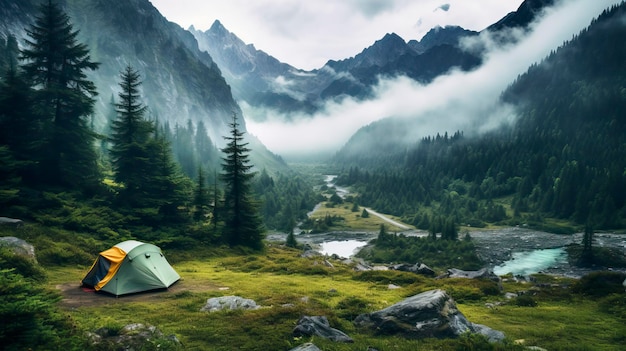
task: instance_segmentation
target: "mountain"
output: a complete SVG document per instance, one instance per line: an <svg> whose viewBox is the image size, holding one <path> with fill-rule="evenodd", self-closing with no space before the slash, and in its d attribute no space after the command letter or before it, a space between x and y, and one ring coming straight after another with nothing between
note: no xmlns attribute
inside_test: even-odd
<svg viewBox="0 0 626 351"><path fill-rule="evenodd" d="M626 1L606 10L585 29L555 50L541 62L530 67L502 93L501 100L516 107L516 120L491 132L472 136L459 132L414 139L409 144L394 141L410 134L412 126L405 120L389 118L362 128L336 156L335 165L351 169L352 178L343 185L360 185L359 193L366 194L358 202L384 212L413 217L416 225L425 218L418 213L420 206L428 206L432 200L441 204L440 212L455 217L457 221L501 221L508 217L492 200L507 196L515 213L510 223L534 222L546 217L554 217L600 228L616 228L625 226L624 215L626 208L626 148L626 89L626 47L620 44L626 35ZM368 170L366 179L363 171L357 172L354 168ZM386 195L377 200L376 195L382 192ZM468 208L475 208L473 213L468 212Z"/></svg>
<svg viewBox="0 0 626 351"><path fill-rule="evenodd" d="M148 0L115 1L111 0L84 0L79 2L67 1L62 3L75 28L80 30L79 40L87 44L91 52L92 59L102 65L89 77L96 83L99 93L95 124L100 129L104 127L111 97L117 97L119 74L128 63L138 69L143 79L142 90L151 115L161 121L168 121L170 125L183 124L190 120L196 123L201 120L208 126L210 137L220 144L233 112L241 115L241 110L233 98L229 87L216 64L208 54L200 50L193 36L179 26L166 20ZM18 37L18 42L22 43L25 38L24 28L32 23L39 1L31 0L0 0L0 18L2 34L12 33Z"/></svg>
<svg viewBox="0 0 626 351"><path fill-rule="evenodd" d="M525 27L532 22L542 10L552 5L556 2L553 0L525 0L518 8L517 10L510 13L497 22L489 26L487 29L492 32L497 32L509 28L514 28Z"/></svg>
<svg viewBox="0 0 626 351"><path fill-rule="evenodd" d="M436 26L426 33L422 39L418 41L416 40L410 40L408 44L416 53L421 54L438 45L443 45L445 44L454 46L458 46L460 40L464 37L468 37L478 35L478 32L465 29L459 26L444 26L446 27Z"/></svg>
<svg viewBox="0 0 626 351"><path fill-rule="evenodd" d="M83 0L79 1L60 1L75 28L80 31L78 40L88 45L93 61L101 63L98 70L89 73L89 77L96 85L99 93L94 120L95 130L105 134L109 117L113 114L112 99L116 99L119 89L120 72L129 64L138 70L142 78L141 88L144 102L148 107L150 117L174 131L179 127L188 128L190 120L193 128L202 122L210 139L209 145L214 149L224 146L224 135L228 135L233 113L244 116L217 64L207 52L200 49L193 35L176 24L166 20L148 0ZM0 0L0 38L12 34L17 37L20 45L27 37L25 30L33 21L38 12L39 0ZM247 134L248 140L256 146L251 155L254 161L259 160L258 167L281 168L286 167L282 160L269 152L253 135ZM183 153L208 153L200 150L178 150ZM194 173L198 170L193 164L182 167ZM246 130L245 119L239 117L240 129ZM177 159L196 159L200 157L180 155ZM219 166L219 157L212 157L214 163L211 168ZM174 145L178 143L194 145L190 142L174 141ZM218 150L211 150L209 154L218 154Z"/></svg>
<svg viewBox="0 0 626 351"><path fill-rule="evenodd" d="M238 101L244 102L251 107L248 111L250 117L261 122L267 117L261 110L271 109L274 113L283 114L288 119L309 115L319 110L327 101L337 101L347 97L362 99L370 98L374 87L381 77L393 77L403 75L425 84L455 68L466 71L474 69L482 63L481 51L466 51L461 44L463 38L475 36L480 33L456 26L434 27L420 40L406 41L395 33L388 33L355 56L341 60L330 60L321 68L309 71L300 70L280 61L250 44L246 44L233 33L228 31L218 20L204 33L190 26L189 31L195 36L201 49L207 51L222 70L227 81L233 88L233 94ZM509 37L504 33L507 28L527 26L542 8L551 4L553 0L527 0L515 11L484 31L501 32L501 41Z"/></svg>
<svg viewBox="0 0 626 351"><path fill-rule="evenodd" d="M448 27L431 31L421 42L413 41L409 44L395 33L389 33L369 47L353 57L338 61L330 60L322 68L310 71L301 70L280 61L250 44L246 44L233 33L228 31L219 21L215 21L211 28L204 32L196 30L193 26L188 29L198 41L200 48L207 51L223 71L227 80L233 87L233 93L237 99L257 108L270 108L288 115L295 112L313 113L323 106L324 102L349 96L360 99L370 97L372 87L376 84L380 75L392 76L406 73L413 78L426 82L456 66L466 69L474 67L481 61L474 56L464 54L458 47L460 37L477 34L458 27ZM262 120L262 115L255 118Z"/></svg>

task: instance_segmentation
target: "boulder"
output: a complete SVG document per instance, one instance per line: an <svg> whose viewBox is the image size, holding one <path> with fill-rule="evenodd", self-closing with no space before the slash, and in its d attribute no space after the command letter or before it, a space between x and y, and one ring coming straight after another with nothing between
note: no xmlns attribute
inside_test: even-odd
<svg viewBox="0 0 626 351"><path fill-rule="evenodd" d="M317 346L311 343L306 343L289 350L290 351L321 351Z"/></svg>
<svg viewBox="0 0 626 351"><path fill-rule="evenodd" d="M14 254L26 257L36 262L36 258L34 246L23 240L16 237L0 237L0 247L6 247L14 253Z"/></svg>
<svg viewBox="0 0 626 351"><path fill-rule="evenodd" d="M426 265L422 263L417 263L413 265L407 264L399 264L391 266L392 269L400 271L410 272L418 274L430 276L434 276L436 272Z"/></svg>
<svg viewBox="0 0 626 351"><path fill-rule="evenodd" d="M303 316L298 322L293 331L293 335L296 337L300 337L304 336L309 337L314 335L328 339L332 341L352 343L353 339L340 330L331 327L326 317L324 316Z"/></svg>
<svg viewBox="0 0 626 351"><path fill-rule="evenodd" d="M436 275L435 271L426 265L422 263L420 263L418 267L416 272L419 274L429 276L434 276Z"/></svg>
<svg viewBox="0 0 626 351"><path fill-rule="evenodd" d="M382 310L371 313L359 315L354 322L356 326L370 329L380 334L393 335L400 335L410 338L426 338L430 337L445 338L455 338L466 332L483 334L491 341L500 341L504 338L504 334L486 327L469 322L463 314L458 310L454 301L445 291L437 289L415 295Z"/></svg>
<svg viewBox="0 0 626 351"><path fill-rule="evenodd" d="M23 221L19 219L10 218L8 217L0 217L0 225L5 225L17 228L22 226L23 225Z"/></svg>
<svg viewBox="0 0 626 351"><path fill-rule="evenodd" d="M500 282L500 277L495 274L492 270L485 268L475 271L465 271L458 269L451 268L447 270L447 278L456 278L479 279L487 279L492 280L496 282Z"/></svg>
<svg viewBox="0 0 626 351"><path fill-rule="evenodd" d="M260 308L254 300L244 298L237 296L222 296L224 297L209 298L204 306L199 310L212 312L222 310L237 310L235 309L254 310Z"/></svg>

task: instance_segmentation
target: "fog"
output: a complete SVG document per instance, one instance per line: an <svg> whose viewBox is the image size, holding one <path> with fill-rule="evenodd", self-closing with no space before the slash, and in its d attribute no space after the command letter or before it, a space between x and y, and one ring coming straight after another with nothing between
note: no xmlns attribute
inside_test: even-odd
<svg viewBox="0 0 626 351"><path fill-rule="evenodd" d="M386 117L404 118L419 126L410 137L413 141L424 136L459 130L469 133L489 131L503 123L509 123L515 119L515 112L512 107L502 105L498 100L500 93L532 64L540 61L551 52L585 28L605 9L620 1L616 0L573 0L558 2L556 6L545 11L531 27L530 32L512 31L506 34L517 38L516 44L497 46L487 32L463 42L465 50L474 50L479 47L487 49L482 65L473 71L465 72L454 70L425 86L405 77L380 80L374 91L374 97L365 101L357 101L348 97L340 103L328 102L322 110L314 115L288 116L271 109L259 110L243 104L244 116L257 116L246 120L248 131L256 136L272 151L288 158L298 155L326 153L330 155L342 147L359 128ZM288 86L288 81L280 83Z"/></svg>

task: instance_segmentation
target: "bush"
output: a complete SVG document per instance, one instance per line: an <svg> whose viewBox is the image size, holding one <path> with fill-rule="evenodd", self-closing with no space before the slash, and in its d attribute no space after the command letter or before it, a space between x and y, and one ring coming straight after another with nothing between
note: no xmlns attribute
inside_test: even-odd
<svg viewBox="0 0 626 351"><path fill-rule="evenodd" d="M414 273L405 272L397 271L379 271L373 270L371 271L365 271L354 275L352 279L359 281L374 282L384 284L409 285L422 281L420 277Z"/></svg>
<svg viewBox="0 0 626 351"><path fill-rule="evenodd" d="M88 265L92 263L95 257L83 250L75 244L63 242L52 242L51 240L47 240L47 246L39 250L38 257L41 264L48 265L69 265L73 264Z"/></svg>
<svg viewBox="0 0 626 351"><path fill-rule="evenodd" d="M537 306L537 302L530 296L526 295L520 295L522 296L518 296L515 300L515 305L521 307L535 307Z"/></svg>
<svg viewBox="0 0 626 351"><path fill-rule="evenodd" d="M626 274L624 273L607 271L591 272L583 277L573 286L573 291L580 294L597 297L606 296L611 294L624 292L624 287L622 284L626 278Z"/></svg>
<svg viewBox="0 0 626 351"><path fill-rule="evenodd" d="M357 297L350 296L340 301L335 308L335 311L338 317L348 320L353 320L357 316L365 312L368 305L368 302L364 300Z"/></svg>
<svg viewBox="0 0 626 351"><path fill-rule="evenodd" d="M24 277L32 279L36 281L43 281L47 278L44 270L35 262L27 257L13 253L10 249L4 248L0 248L0 269L12 269L14 274L19 274Z"/></svg>
<svg viewBox="0 0 626 351"><path fill-rule="evenodd" d="M56 306L56 302L60 299L58 295L48 292L40 286L8 270L0 270L0 343L4 350L47 350L78 349L79 339L71 335L71 326L67 316L62 315Z"/></svg>

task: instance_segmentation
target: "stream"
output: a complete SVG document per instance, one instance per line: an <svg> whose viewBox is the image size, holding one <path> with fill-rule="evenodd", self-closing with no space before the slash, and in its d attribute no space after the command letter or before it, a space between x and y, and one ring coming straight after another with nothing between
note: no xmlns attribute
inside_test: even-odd
<svg viewBox="0 0 626 351"><path fill-rule="evenodd" d="M567 259L566 246L574 243L578 244L582 242L582 233L567 235L553 234L520 227L508 227L495 230L480 230L469 232L476 245L479 257L498 275L510 274L526 276L538 272L573 277L580 277L590 272L591 269L570 266ZM348 231L311 234L295 231L298 242L309 245L324 255L348 258L355 254L372 239L376 238L378 232L368 232ZM626 255L626 235L607 233L595 233L594 238L594 246L609 247L616 248ZM348 188L337 187L334 183L336 176L326 174L325 181L329 188L334 186L338 195L344 198L349 192ZM402 233L408 236L426 236L428 232L417 230L409 230ZM287 235L276 233L268 236L268 240L279 241L284 241Z"/></svg>

